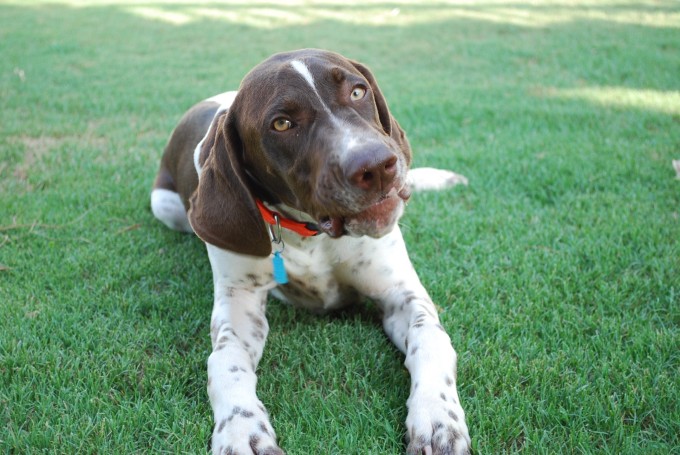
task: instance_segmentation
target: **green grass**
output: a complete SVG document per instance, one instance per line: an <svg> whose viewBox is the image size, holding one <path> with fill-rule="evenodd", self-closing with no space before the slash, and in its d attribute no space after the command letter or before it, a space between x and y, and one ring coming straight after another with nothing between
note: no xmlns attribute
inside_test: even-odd
<svg viewBox="0 0 680 455"><path fill-rule="evenodd" d="M476 453L680 453L680 186L670 162L680 158L680 6L674 1L450 2L327 2L319 5L234 2L183 3L155 1L137 5L124 1L0 1L0 420L0 453L203 453L211 430L211 414L205 389L212 290L210 268L200 241L169 231L154 220L148 208L148 193L164 143L182 112L197 100L236 86L247 70L273 52L303 47L331 48L368 64L374 71L394 113L408 132L417 164L450 168L470 177L470 187L415 196L401 224L415 265L441 311L441 317L459 354L459 385ZM333 316L316 317L273 301L268 310L272 330L260 369L259 394L271 412L281 445L291 454L402 454L408 378L401 356L384 337L375 308L361 306Z"/></svg>

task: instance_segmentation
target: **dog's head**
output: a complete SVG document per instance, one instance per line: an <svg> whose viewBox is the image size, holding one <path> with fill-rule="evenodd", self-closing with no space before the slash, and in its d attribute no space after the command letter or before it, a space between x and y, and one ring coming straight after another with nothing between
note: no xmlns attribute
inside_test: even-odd
<svg viewBox="0 0 680 455"><path fill-rule="evenodd" d="M406 184L406 177L411 158L411 150L403 131L390 113L384 98L371 72L364 66L334 53L318 50L303 50L274 55L253 69L245 78L229 111L215 120L201 152L203 168L198 187L191 201L190 219L196 233L209 243L238 252L260 255L270 254L269 240L254 202L256 197L272 203L282 203L316 221L322 231L333 237L344 235L380 237L391 231L403 211L403 207L410 194ZM244 231L257 246L244 247L243 235ZM237 227L232 228L234 217L241 217Z"/></svg>

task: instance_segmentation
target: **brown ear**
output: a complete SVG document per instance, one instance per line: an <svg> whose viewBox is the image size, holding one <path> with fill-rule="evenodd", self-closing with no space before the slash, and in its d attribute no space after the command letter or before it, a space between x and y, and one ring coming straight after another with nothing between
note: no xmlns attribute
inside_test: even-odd
<svg viewBox="0 0 680 455"><path fill-rule="evenodd" d="M396 120L391 114L384 97L378 86L377 82L371 71L367 67L360 63L355 61L351 61L352 65L365 77L369 84L373 93L378 113L379 120L386 134L392 138L400 145L409 165L411 161L411 150L410 145L406 137L405 133Z"/></svg>
<svg viewBox="0 0 680 455"><path fill-rule="evenodd" d="M235 127L234 116L231 110L214 119L200 152L201 170L197 189L190 198L189 221L196 234L205 242L233 252L257 256L268 256L271 252L271 246L264 222L246 182L245 174L238 157L243 154L242 144Z"/></svg>

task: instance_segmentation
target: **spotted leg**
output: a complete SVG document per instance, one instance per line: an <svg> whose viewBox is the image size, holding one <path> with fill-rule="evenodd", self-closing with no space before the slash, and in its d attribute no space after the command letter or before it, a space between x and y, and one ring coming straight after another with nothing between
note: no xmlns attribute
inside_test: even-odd
<svg viewBox="0 0 680 455"><path fill-rule="evenodd" d="M406 355L405 364L410 373L411 383L410 395L407 402L408 412L406 423L408 444L407 454L431 454L435 455L469 454L470 440L464 414L456 388L456 355L449 337L440 323L435 306L420 281L408 257L401 234L398 228L387 236L374 241L376 250L390 254L373 255L369 268L354 276L354 284L362 292L377 301L384 311L383 326L390 339Z"/></svg>
<svg viewBox="0 0 680 455"><path fill-rule="evenodd" d="M421 285L412 285L407 287L396 288L383 298L382 302L385 312L383 323L387 334L406 356L405 364L411 375L411 390L407 405L409 410L406 422L409 442L407 454L464 454L469 453L470 440L464 414L456 388L456 369L457 357L448 335L440 323L434 305Z"/></svg>
<svg viewBox="0 0 680 455"><path fill-rule="evenodd" d="M268 332L268 325L265 315L266 294L271 278L271 268L266 260L236 254L208 245L208 252L213 271L215 298L210 330L213 350L208 360L208 392L214 415L215 425L211 443L213 454L250 454L271 455L284 454L277 445L275 433L270 423L265 408L256 395L257 376L255 372L262 354Z"/></svg>

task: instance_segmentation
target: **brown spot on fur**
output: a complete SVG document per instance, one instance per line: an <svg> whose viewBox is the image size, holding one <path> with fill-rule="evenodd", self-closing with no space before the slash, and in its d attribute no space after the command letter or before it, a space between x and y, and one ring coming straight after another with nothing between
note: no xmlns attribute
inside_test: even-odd
<svg viewBox="0 0 680 455"><path fill-rule="evenodd" d="M250 447L253 452L254 453L258 453L257 446L260 440L259 436L255 434L251 434L249 439L249 443Z"/></svg>
<svg viewBox="0 0 680 455"><path fill-rule="evenodd" d="M252 313L247 313L247 315L253 324L260 329L263 329L265 325L264 320L256 315Z"/></svg>

